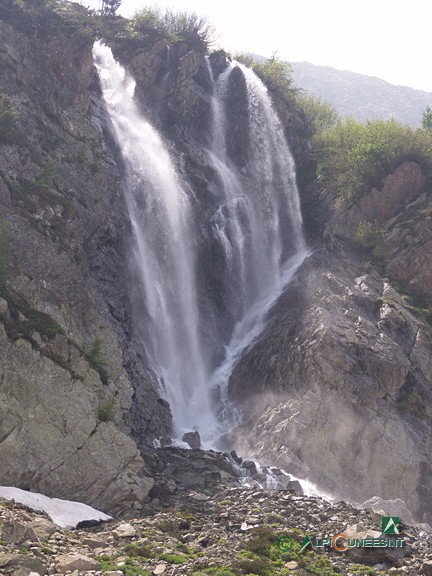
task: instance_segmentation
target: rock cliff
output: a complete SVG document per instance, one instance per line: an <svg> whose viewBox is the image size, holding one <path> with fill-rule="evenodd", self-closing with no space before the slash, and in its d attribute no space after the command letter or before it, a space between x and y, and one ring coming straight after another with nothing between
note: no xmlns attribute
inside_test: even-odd
<svg viewBox="0 0 432 576"><path fill-rule="evenodd" d="M132 236L121 188L124 167L111 133L91 55L93 41L104 33L116 56L136 78L138 102L170 144L177 171L185 177L195 213L203 224L194 237L201 285L199 299L207 319L206 331L216 336L211 363L217 365L230 338L236 311L226 307L227 289L222 260L208 225L221 182L203 149L211 141L211 87L209 67L215 77L226 67L225 54L214 54L207 63L204 52L184 41L169 42L159 35L138 39L124 36L124 21L89 19L84 8L64 2L38 12L14 2L5 2L0 22L0 244L2 248L0 263L0 482L85 502L112 514L139 509L147 499L166 498L185 483L213 485L227 473L225 460L211 456L211 466L197 483L188 471L189 459L176 457L176 466L153 452L152 440L171 434L171 410L159 394L136 329L137 313L129 258ZM355 205L347 205L332 191L307 180L312 165L307 154L308 131L301 114L274 99L298 163L305 228L312 254L270 313L266 329L238 363L230 380L229 396L245 417L242 425L224 438L228 447L316 482L324 489L348 499L362 501L370 497L403 498L418 519L431 521L430 444L432 333L429 323L431 290L430 189L428 177L415 162L406 161ZM227 149L234 164L241 170L246 166L249 134L246 128L245 79L238 68L233 72L228 89L230 107ZM190 467L200 470L202 456ZM148 498L155 477L158 482Z"/></svg>
<svg viewBox="0 0 432 576"><path fill-rule="evenodd" d="M234 434L236 448L266 463L280 466L301 477L309 477L330 493L361 502L375 494L388 498L401 497L420 519L430 518L430 450L431 370L432 331L429 323L430 271L428 219L430 211L430 191L420 167L414 163L404 163L354 206L346 204L332 191L313 184L303 192L304 212L313 253L273 311L266 330L239 362L230 380L231 397L242 407L246 421ZM364 228L375 231L366 242L360 231Z"/></svg>
<svg viewBox="0 0 432 576"><path fill-rule="evenodd" d="M128 338L128 299L124 278L128 274L121 255L127 244L127 224L122 218L122 201L118 186L119 175L113 155L105 141L100 113L100 99L92 62L92 35L79 23L86 10L74 4L68 4L39 15L17 7L6 8L0 24L2 120L0 151L1 227L3 243L2 278L0 306L0 340L1 406L0 431L1 483L39 490L49 495L72 497L111 512L139 506L153 484L144 471L144 462L130 433L137 420L137 435L149 438L169 430L169 409L154 390L148 369L139 371L140 362ZM147 399L140 406L138 416L134 417L135 397Z"/></svg>

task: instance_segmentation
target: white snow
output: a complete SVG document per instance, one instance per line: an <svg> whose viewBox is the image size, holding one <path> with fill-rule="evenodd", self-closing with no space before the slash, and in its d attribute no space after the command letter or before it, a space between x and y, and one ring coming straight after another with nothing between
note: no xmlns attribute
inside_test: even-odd
<svg viewBox="0 0 432 576"><path fill-rule="evenodd" d="M41 494L26 491L19 488L0 486L0 498L7 500L13 500L26 506L34 511L45 512L51 519L56 524L62 528L75 528L79 522L94 520L99 521L106 521L112 518L106 514L80 502L51 498Z"/></svg>

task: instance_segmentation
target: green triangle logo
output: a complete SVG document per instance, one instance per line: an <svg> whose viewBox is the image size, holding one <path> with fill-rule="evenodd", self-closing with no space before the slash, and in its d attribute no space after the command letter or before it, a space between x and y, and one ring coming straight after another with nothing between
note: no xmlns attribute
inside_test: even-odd
<svg viewBox="0 0 432 576"><path fill-rule="evenodd" d="M301 553L309 546L313 547L312 546L312 542L309 536L310 535L306 535L302 542L300 546L300 549L298 553Z"/></svg>
<svg viewBox="0 0 432 576"><path fill-rule="evenodd" d="M383 515L382 520L382 534L387 534L396 535L400 534L400 524L399 517L384 517Z"/></svg>

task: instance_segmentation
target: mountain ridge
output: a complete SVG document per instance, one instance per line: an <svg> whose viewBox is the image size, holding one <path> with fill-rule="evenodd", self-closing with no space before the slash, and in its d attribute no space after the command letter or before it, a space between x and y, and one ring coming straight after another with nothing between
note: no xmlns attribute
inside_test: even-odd
<svg viewBox="0 0 432 576"><path fill-rule="evenodd" d="M432 93L401 85L394 85L378 77L365 75L349 71L336 69L330 66L322 66L304 61L300 62L289 62L293 70L293 78L297 86L313 96L320 98L333 106L340 115L352 117L357 120L362 121L378 119L388 120L394 118L400 122L415 127L420 127L423 111L427 106L432 104Z"/></svg>

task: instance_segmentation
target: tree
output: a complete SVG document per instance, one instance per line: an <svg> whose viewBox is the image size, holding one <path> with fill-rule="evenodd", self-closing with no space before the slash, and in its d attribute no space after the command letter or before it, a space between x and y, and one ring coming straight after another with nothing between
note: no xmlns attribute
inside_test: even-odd
<svg viewBox="0 0 432 576"><path fill-rule="evenodd" d="M422 120L422 128L427 131L432 131L432 108L429 106L427 106L423 113Z"/></svg>
<svg viewBox="0 0 432 576"><path fill-rule="evenodd" d="M314 133L318 133L335 126L338 120L338 115L335 109L328 103L312 96L305 96L299 99L299 103L301 108L306 115L313 129Z"/></svg>
<svg viewBox="0 0 432 576"><path fill-rule="evenodd" d="M115 15L116 10L117 11L121 4L122 0L102 0L102 3L101 14L106 16L110 16Z"/></svg>

